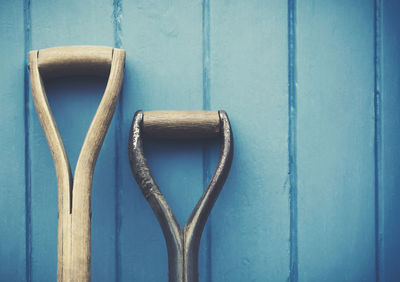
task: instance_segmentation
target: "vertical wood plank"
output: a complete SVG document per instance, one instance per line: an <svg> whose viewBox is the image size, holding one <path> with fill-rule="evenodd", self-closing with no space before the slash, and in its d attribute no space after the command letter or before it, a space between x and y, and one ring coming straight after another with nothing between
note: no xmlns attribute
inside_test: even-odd
<svg viewBox="0 0 400 282"><path fill-rule="evenodd" d="M297 47L296 43L297 39L296 28L297 6L297 0L288 0L288 117L289 121L288 140L289 168L289 197L290 219L290 233L289 237L290 245L290 268L289 281L293 282L298 280L298 185L297 162L297 89L296 85L297 73L297 57Z"/></svg>
<svg viewBox="0 0 400 282"><path fill-rule="evenodd" d="M122 131L119 147L122 148L119 156L121 184L120 200L121 216L120 241L121 281L168 281L167 252L162 232L155 217L132 176L128 163L127 147L128 133L134 112L139 109L148 110L174 109L179 110L198 110L202 108L202 11L201 0L191 1L124 1L123 6L124 15L122 23L122 45L127 50L126 75L122 105L121 125ZM144 149L153 175L165 197L182 226L203 192L202 142L170 142L145 140ZM204 281L208 271L204 267L200 269L200 281ZM206 252L203 243L200 250L202 258Z"/></svg>
<svg viewBox="0 0 400 282"><path fill-rule="evenodd" d="M400 116L399 112L400 106L400 58L399 54L400 46L400 22L399 18L400 4L398 1L388 0L377 1L381 9L381 30L381 51L380 55L381 71L381 111L382 133L381 137L382 161L382 170L381 172L383 180L382 186L383 206L380 210L383 212L380 216L383 227L379 238L382 242L381 263L381 272L382 276L380 281L398 281L400 274L400 268L398 267L400 263L400 244L399 240L400 234L400 226L399 221L400 209L399 205L400 199L400 150L399 145L400 133Z"/></svg>
<svg viewBox="0 0 400 282"><path fill-rule="evenodd" d="M55 170L49 149L35 111L32 111L30 133L31 155L32 195L32 281L56 281L57 245L57 187ZM113 4L109 1L92 1L44 2L36 1L32 2L32 41L33 49L39 49L56 46L71 45L102 45L113 46ZM93 281L113 281L115 277L115 178L115 123L113 122L108 131L98 159L94 175L92 190L92 263L91 268ZM105 88L105 81L97 78L80 78L65 78L46 82L48 97L71 163L72 172L74 171L78 156L85 136Z"/></svg>
<svg viewBox="0 0 400 282"><path fill-rule="evenodd" d="M127 72L118 125L115 119L109 130L96 167L93 186L92 249L92 281L165 281L167 276L167 254L160 227L132 177L126 152L129 126L136 109L225 109L230 117L235 137L235 156L231 173L211 216L210 232L204 231L201 248L200 281L280 281L297 279L290 275L290 221L288 161L289 120L288 113L288 6L283 1L230 3L218 1L163 1L108 1L72 1L64 3L32 2L32 37L34 49L63 45L81 44L118 45L127 50ZM293 22L297 35L297 87L294 91L297 102L297 143L292 149L298 154L298 225L291 227L298 231L299 281L374 281L397 281L399 274L399 179L400 159L398 146L399 108L399 4L392 0L377 0L378 29L374 35L374 1L310 1L297 2L297 23ZM0 3L0 47L5 68L0 71L1 137L0 170L0 281L29 281L26 266L26 236L32 236L32 281L56 281L57 240L57 183L52 159L35 111L30 103L29 129L32 187L32 234L26 234L26 197L24 107L24 8L22 2L9 4L4 1ZM146 140L146 153L155 177L182 225L200 196L218 157L216 142L208 144L204 155L202 142L153 142ZM74 169L84 137L104 89L104 81L100 79L57 79L46 84L51 104ZM295 71L292 85L296 87Z"/></svg>
<svg viewBox="0 0 400 282"><path fill-rule="evenodd" d="M374 1L298 1L297 6L297 118L298 202L299 281L375 281L375 215L374 140Z"/></svg>
<svg viewBox="0 0 400 282"><path fill-rule="evenodd" d="M375 0L374 3L374 81L374 139L375 177L375 269L376 281L385 281L384 276L384 225L384 196L382 168L382 10L382 4L381 0Z"/></svg>
<svg viewBox="0 0 400 282"><path fill-rule="evenodd" d="M24 21L24 11L23 0L11 4L5 1L0 1L0 59L3 66L0 70L0 83L1 87L0 102L1 107L0 116L0 126L1 130L0 137L0 217L0 280L5 281L26 281L26 253L25 190L26 179L25 170L25 134L24 130L25 104L25 95L24 74L25 70Z"/></svg>
<svg viewBox="0 0 400 282"><path fill-rule="evenodd" d="M213 212L211 229L212 237L212 281L286 281L289 276L289 199L288 152L288 36L287 21L288 7L286 1L210 1L210 101L211 109L226 109L232 123L235 145L234 159L231 172Z"/></svg>

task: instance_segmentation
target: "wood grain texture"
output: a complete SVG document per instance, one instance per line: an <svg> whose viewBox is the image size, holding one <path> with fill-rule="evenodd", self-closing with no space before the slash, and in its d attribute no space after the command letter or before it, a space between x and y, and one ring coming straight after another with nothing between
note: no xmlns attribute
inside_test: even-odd
<svg viewBox="0 0 400 282"><path fill-rule="evenodd" d="M373 1L321 1L297 2L297 109L298 213L299 281L375 281L375 227L374 130L374 10Z"/></svg>
<svg viewBox="0 0 400 282"><path fill-rule="evenodd" d="M11 5L5 1L0 1L0 59L2 63L0 70L0 188L0 281L25 281L29 270L26 263L27 246L25 237L30 235L26 231L26 192L27 178L25 174L25 149L25 112L24 58L24 17L22 0Z"/></svg>
<svg viewBox="0 0 400 282"><path fill-rule="evenodd" d="M399 113L399 4L394 0L354 1L257 1L222 1L198 0L148 1L106 0L32 1L0 1L0 48L3 65L0 72L0 281L57 281L57 179L50 151L32 103L26 60L28 50L71 45L93 45L121 47L127 50L126 76L119 106L106 136L93 176L91 234L91 281L164 281L168 275L167 254L163 237L155 218L136 185L129 168L127 149L129 127L135 110L209 110L226 109L230 116L236 143L235 158L229 178L211 214L202 239L199 265L200 281L368 281L399 281L399 244ZM146 140L145 153L154 176L181 224L186 220L214 169L218 152L217 142L209 141ZM106 85L103 78L87 76L49 79L45 81L48 99L73 171L88 128L99 104ZM297 192L298 208L290 207L293 175L287 164L297 152ZM292 275L291 247L298 243L298 277ZM294 103L288 105L288 82L294 90ZM288 66L288 46L295 55L294 65ZM297 211L297 223L292 221L290 212ZM289 233L298 230L297 242ZM287 29L290 23L294 29L296 37ZM298 115L295 128L288 126ZM290 19L289 8L294 12L295 20ZM374 37L379 49L374 51ZM287 78L292 70L293 80Z"/></svg>
<svg viewBox="0 0 400 282"><path fill-rule="evenodd" d="M400 6L400 2L392 0L378 1L381 18L376 19L381 23L380 37L377 38L380 45L378 52L380 66L380 81L381 85L380 92L381 101L380 116L381 134L380 138L381 144L381 167L380 176L382 180L380 189L381 203L382 205L379 210L380 225L379 236L377 239L381 242L380 263L381 281L395 282L399 280L400 274L400 240L399 242L400 234L400 207L399 203L400 199L400 149L399 145L400 131L400 58L399 54L400 46L400 20L399 16Z"/></svg>
<svg viewBox="0 0 400 282"><path fill-rule="evenodd" d="M72 176L69 162L65 148L50 108L45 91L38 61L40 51L31 51L29 54L32 94L39 118L49 144L57 174L58 190L58 221L58 254L57 281L90 281L91 236L90 232L91 222L91 190L94 170L98 155L115 109L122 83L125 57L125 51L118 49L113 49L110 73L105 92L88 131L80 153L75 171L74 178ZM97 48L85 47L80 47L85 50L82 54L90 48L93 53ZM60 64L64 63L65 58L63 56ZM102 63L108 65L108 62Z"/></svg>
<svg viewBox="0 0 400 282"><path fill-rule="evenodd" d="M73 75L97 75L104 76L109 73L113 54L113 48L102 46L65 46L63 47L54 47L41 50L38 54L38 65L41 72L44 77L53 77Z"/></svg>
<svg viewBox="0 0 400 282"><path fill-rule="evenodd" d="M214 111L149 111L144 112L143 123L143 130L144 134L159 138L180 139L180 138L189 139L208 138L218 136L220 129L220 121L218 112Z"/></svg>
<svg viewBox="0 0 400 282"><path fill-rule="evenodd" d="M287 8L287 1L210 1L210 106L212 110L222 108L229 114L235 141L235 156L229 178L211 215L212 253L211 259L212 281L286 281L289 275L289 202L288 161L288 127ZM217 155L217 150L210 150L210 174Z"/></svg>
<svg viewBox="0 0 400 282"><path fill-rule="evenodd" d="M30 124L29 131L31 148L30 153L31 162L32 202L32 281L56 281L57 275L57 179L51 154L36 113L31 104L32 110L29 118ZM66 2L31 1L32 28L29 29L32 35L32 48L37 50L55 46L86 45L113 46L113 25L112 21L113 7L112 2L104 0L90 1L71 0ZM116 146L115 133L116 128L114 119L111 124L105 139L93 176L91 232L91 276L94 281L112 281L116 275L116 268L115 259L115 189L116 181L114 165L116 161L115 150ZM52 79L45 82L49 103L67 151L72 171L75 169L85 136L104 92L106 85L105 77L87 77L69 77Z"/></svg>

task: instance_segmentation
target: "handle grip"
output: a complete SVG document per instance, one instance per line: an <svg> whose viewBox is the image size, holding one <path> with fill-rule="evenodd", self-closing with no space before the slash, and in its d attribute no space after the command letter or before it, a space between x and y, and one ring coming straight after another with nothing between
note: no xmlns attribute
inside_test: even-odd
<svg viewBox="0 0 400 282"><path fill-rule="evenodd" d="M157 138L176 139L182 139L205 138L216 137L220 132L220 120L218 112L212 111L149 111L143 113L143 130L144 134Z"/></svg>
<svg viewBox="0 0 400 282"><path fill-rule="evenodd" d="M57 281L90 281L91 237L91 196L94 168L108 128L115 110L124 75L125 51L116 48L89 46L77 47L61 47L29 52L29 61L32 95L39 119L47 139L53 158L56 171L58 186L58 242ZM76 164L74 178L72 175L68 158L63 142L49 104L45 90L44 76L78 75L79 74L108 74L108 79L104 93L87 133Z"/></svg>
<svg viewBox="0 0 400 282"><path fill-rule="evenodd" d="M57 77L79 75L86 75L107 76L110 70L113 54L113 48L102 46L65 46L63 47L55 47L46 49L42 49L38 51L32 51L29 53L37 52L38 60L38 67L42 77Z"/></svg>

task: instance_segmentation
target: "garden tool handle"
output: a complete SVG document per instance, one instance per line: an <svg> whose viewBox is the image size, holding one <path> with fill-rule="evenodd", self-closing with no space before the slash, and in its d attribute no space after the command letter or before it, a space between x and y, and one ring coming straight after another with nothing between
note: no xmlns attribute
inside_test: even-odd
<svg viewBox="0 0 400 282"><path fill-rule="evenodd" d="M198 282L198 255L201 236L208 217L226 180L232 163L234 142L230 123L226 112L221 110L217 112L196 111L178 112L169 111L155 112L143 112L139 109L134 116L130 132L128 150L132 172L144 196L149 203L163 231L166 242L168 254L168 268L169 282ZM206 189L182 229L165 199L152 175L144 155L142 135L146 132L147 127L147 133L153 133L160 137L192 137L196 135L202 137L216 136L220 138L220 157L215 171Z"/></svg>
<svg viewBox="0 0 400 282"><path fill-rule="evenodd" d="M56 47L39 50L37 54L38 58L38 67L42 76L45 77L56 77L78 75L88 75L105 76L109 74L113 55L113 48L102 46L64 46L60 47Z"/></svg>
<svg viewBox="0 0 400 282"><path fill-rule="evenodd" d="M220 118L218 112L214 111L148 111L143 113L143 130L144 134L159 138L176 139L184 139L207 138L219 136L220 130Z"/></svg>
<svg viewBox="0 0 400 282"><path fill-rule="evenodd" d="M66 282L79 281L90 282L91 234L91 193L94 170L97 159L116 106L124 75L125 51L117 48L90 46L73 46L69 47L57 47L48 49L29 51L29 64L33 101L52 154L56 171L58 187L58 243L57 282ZM109 76L104 93L87 133L76 165L74 177L72 175L67 154L60 134L49 104L45 90L45 77L52 76L84 75L87 74Z"/></svg>

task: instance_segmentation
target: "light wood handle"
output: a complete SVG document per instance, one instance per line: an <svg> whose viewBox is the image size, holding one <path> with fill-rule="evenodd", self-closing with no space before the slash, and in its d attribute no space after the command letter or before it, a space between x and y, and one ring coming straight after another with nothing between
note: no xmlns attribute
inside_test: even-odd
<svg viewBox="0 0 400 282"><path fill-rule="evenodd" d="M56 170L58 186L58 249L57 282L71 282L75 281L90 282L91 235L90 231L91 225L91 195L94 170L97 159L116 106L124 75L125 51L117 48L90 46L82 47L59 47L29 52L29 63L32 93L34 103L52 154ZM77 75L79 74L108 74L108 79L104 93L85 138L76 166L74 178L72 175L67 154L47 98L43 76ZM108 70L104 72L108 65Z"/></svg>
<svg viewBox="0 0 400 282"><path fill-rule="evenodd" d="M143 130L144 134L159 138L177 139L181 138L184 139L216 137L220 131L220 120L218 112L212 111L149 111L144 113L143 118Z"/></svg>
<svg viewBox="0 0 400 282"><path fill-rule="evenodd" d="M49 77L57 77L77 75L86 75L107 76L110 70L113 54L113 48L102 46L66 46L62 47L54 47L37 51L38 68L39 68L41 74L44 78Z"/></svg>

